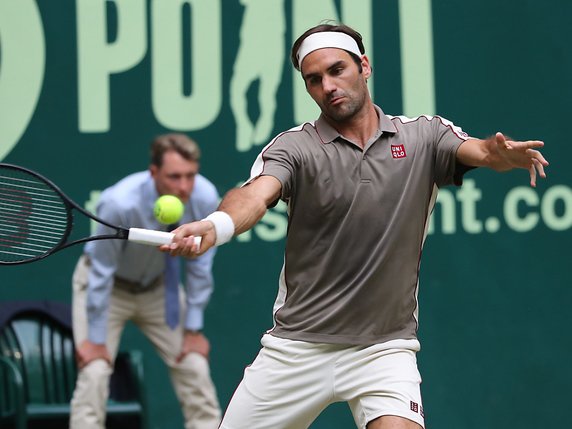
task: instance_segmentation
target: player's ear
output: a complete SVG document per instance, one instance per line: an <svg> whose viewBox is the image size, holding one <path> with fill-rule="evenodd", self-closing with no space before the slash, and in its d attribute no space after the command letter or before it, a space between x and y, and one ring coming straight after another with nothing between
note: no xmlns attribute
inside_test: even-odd
<svg viewBox="0 0 572 429"><path fill-rule="evenodd" d="M158 168L155 164L151 164L149 167L149 171L152 177L155 178L156 178L157 172L158 172Z"/></svg>
<svg viewBox="0 0 572 429"><path fill-rule="evenodd" d="M372 72L371 63L370 65L369 58L365 55L363 55L361 59L362 72L364 76L365 79L367 79L371 76Z"/></svg>

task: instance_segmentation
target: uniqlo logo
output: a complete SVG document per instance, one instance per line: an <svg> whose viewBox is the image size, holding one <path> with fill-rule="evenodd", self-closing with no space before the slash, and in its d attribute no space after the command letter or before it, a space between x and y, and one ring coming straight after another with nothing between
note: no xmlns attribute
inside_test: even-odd
<svg viewBox="0 0 572 429"><path fill-rule="evenodd" d="M402 158L406 157L406 153L405 150L404 145L391 145L391 149L392 157L395 159Z"/></svg>
<svg viewBox="0 0 572 429"><path fill-rule="evenodd" d="M410 402L410 407L411 411L418 413L419 411L419 407L418 403L411 401Z"/></svg>

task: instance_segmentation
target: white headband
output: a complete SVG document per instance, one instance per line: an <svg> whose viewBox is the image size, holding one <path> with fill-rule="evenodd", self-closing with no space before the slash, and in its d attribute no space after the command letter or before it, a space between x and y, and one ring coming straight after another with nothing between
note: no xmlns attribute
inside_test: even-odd
<svg viewBox="0 0 572 429"><path fill-rule="evenodd" d="M308 54L316 50L324 48L339 48L353 53L361 58L363 54L360 51L357 42L350 36L341 32L317 32L319 33L314 33L305 38L297 52L298 67L301 68L302 61Z"/></svg>

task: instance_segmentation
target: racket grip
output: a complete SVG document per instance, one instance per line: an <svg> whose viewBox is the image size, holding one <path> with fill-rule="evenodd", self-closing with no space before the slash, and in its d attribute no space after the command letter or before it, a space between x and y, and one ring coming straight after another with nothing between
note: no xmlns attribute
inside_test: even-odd
<svg viewBox="0 0 572 429"><path fill-rule="evenodd" d="M174 236L174 233L138 228L129 228L128 240L138 243L157 246L161 245L170 244ZM200 247L201 239L203 239L199 236L195 236L194 239L195 245Z"/></svg>
<svg viewBox="0 0 572 429"><path fill-rule="evenodd" d="M175 234L167 232L151 230L139 228L129 228L128 240L131 241L143 244L154 245L158 246L171 243Z"/></svg>

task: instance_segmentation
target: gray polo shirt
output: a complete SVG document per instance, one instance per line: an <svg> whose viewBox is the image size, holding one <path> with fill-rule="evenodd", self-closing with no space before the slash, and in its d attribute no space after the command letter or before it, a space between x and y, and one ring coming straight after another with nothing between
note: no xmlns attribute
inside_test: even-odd
<svg viewBox="0 0 572 429"><path fill-rule="evenodd" d="M282 184L282 198L288 205L289 221L284 263L279 283L279 292L274 308L274 326L270 332L275 336L302 341L341 344L375 344L397 339L415 339L417 334L419 264L429 219L439 187L453 183L460 184L466 168L456 162L456 150L469 136L450 122L437 116L422 116L415 118L387 116L376 106L380 120L378 130L363 149L343 137L321 117L313 123L307 123L282 133L263 149L252 167L251 180L261 175L275 176Z"/></svg>

